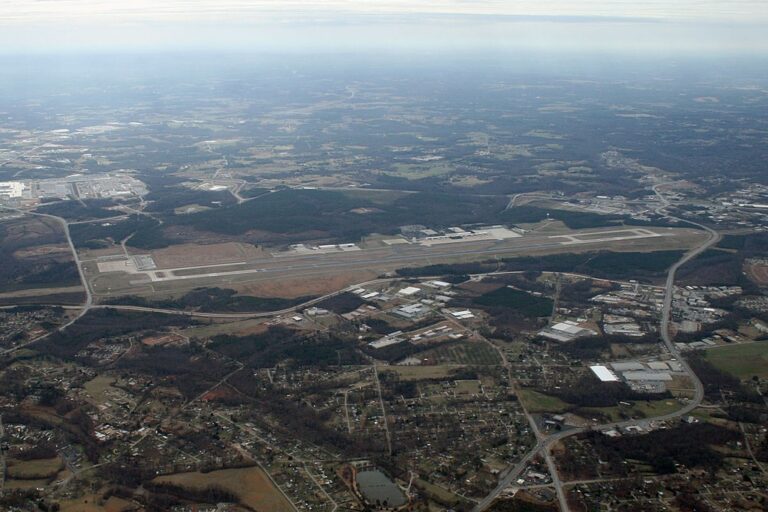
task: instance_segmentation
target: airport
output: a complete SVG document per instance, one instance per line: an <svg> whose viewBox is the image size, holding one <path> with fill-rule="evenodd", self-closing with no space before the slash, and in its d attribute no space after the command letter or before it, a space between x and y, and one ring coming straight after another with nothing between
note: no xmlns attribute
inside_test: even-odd
<svg viewBox="0 0 768 512"><path fill-rule="evenodd" d="M403 243L393 244L347 244L316 246L293 246L283 251L259 251L248 253L243 257L220 260L208 259L201 263L176 265L174 259L163 258L163 264L158 264L151 254L126 254L92 257L83 254L83 263L89 285L96 296L110 296L132 294L151 294L158 291L169 292L203 286L230 286L235 283L276 280L373 270L382 274L404 267L429 265L437 263L473 261L574 250L602 250L610 248L657 248L661 242L678 246L687 244L685 240L701 236L694 230L675 228L615 228L574 230L564 234L519 233L496 227L497 234L511 233L515 236L489 239L460 238L437 244L401 239ZM197 246L201 252L216 246Z"/></svg>

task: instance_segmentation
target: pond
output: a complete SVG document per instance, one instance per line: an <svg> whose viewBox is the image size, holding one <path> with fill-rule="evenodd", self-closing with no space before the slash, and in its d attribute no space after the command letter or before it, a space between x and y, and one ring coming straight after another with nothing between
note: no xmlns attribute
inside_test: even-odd
<svg viewBox="0 0 768 512"><path fill-rule="evenodd" d="M357 478L356 478L359 489L368 503L373 504L377 503L391 507L398 507L407 503L407 498L398 486L393 482L382 472L378 470L368 470L357 473Z"/></svg>

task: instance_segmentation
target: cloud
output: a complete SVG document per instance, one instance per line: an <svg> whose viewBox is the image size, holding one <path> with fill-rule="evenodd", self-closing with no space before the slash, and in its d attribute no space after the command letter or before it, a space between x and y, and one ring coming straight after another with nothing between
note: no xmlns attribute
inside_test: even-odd
<svg viewBox="0 0 768 512"><path fill-rule="evenodd" d="M672 1L648 0L379 0L134 0L127 1L105 0L5 0L0 11L0 22L22 22L29 23L74 20L109 21L132 21L163 20L167 21L244 20L257 21L266 17L272 18L279 17L293 18L325 14L438 14L516 16L616 17L623 18L692 19L718 21L727 20L753 21L757 19L768 20L768 11L763 0L676 0Z"/></svg>
<svg viewBox="0 0 768 512"><path fill-rule="evenodd" d="M515 49L585 51L621 50L635 52L768 52L768 13L763 0L711 1L707 0L263 0L0 0L0 53L84 51L187 49L197 50L280 51L367 51L379 49L468 51L490 49Z"/></svg>

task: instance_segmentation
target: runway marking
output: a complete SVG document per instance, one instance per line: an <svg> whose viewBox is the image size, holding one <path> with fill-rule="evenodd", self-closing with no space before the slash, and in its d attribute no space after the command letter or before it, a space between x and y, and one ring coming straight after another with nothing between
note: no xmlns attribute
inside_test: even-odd
<svg viewBox="0 0 768 512"><path fill-rule="evenodd" d="M563 245L582 244L587 243L608 242L656 237L667 236L667 234L658 233L645 229L640 228L638 229L627 229L587 233L582 233L570 235L557 235L549 236L550 239L563 238L567 240L560 242ZM582 239L585 237L599 235L613 234L615 233L632 233L629 235L598 238Z"/></svg>
<svg viewBox="0 0 768 512"><path fill-rule="evenodd" d="M331 259L323 262L311 261L265 268L252 268L186 275L174 275L175 270L202 269L250 264L246 262L225 263L203 266L162 269L146 272L130 272L139 278L130 284L143 284L194 279L221 278L253 274L271 274L285 272L320 271L343 267L363 267L386 263L426 261L429 265L435 259L469 255L479 255L486 254L490 257L508 253L516 253L533 250L566 246L580 245L669 236L674 233L660 233L642 228L631 228L606 231L596 231L564 235L552 235L533 241L524 237L516 239L529 242L523 245L514 245L506 247L489 247L481 249L409 254L393 254L377 257L371 254L370 259L350 260L342 261ZM367 251L354 251L353 254L361 254ZM250 263L264 265L264 261ZM599 236L600 238L582 238L590 236ZM604 236L602 235L620 235L624 236ZM139 277L145 276L146 281Z"/></svg>

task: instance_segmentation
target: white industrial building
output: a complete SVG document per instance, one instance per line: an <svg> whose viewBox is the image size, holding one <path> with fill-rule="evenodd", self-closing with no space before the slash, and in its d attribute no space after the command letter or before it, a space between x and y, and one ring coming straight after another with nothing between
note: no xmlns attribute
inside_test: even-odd
<svg viewBox="0 0 768 512"><path fill-rule="evenodd" d="M590 366L590 370L595 374L600 381L605 382L618 382L619 378L608 368L602 365L594 365Z"/></svg>
<svg viewBox="0 0 768 512"><path fill-rule="evenodd" d="M584 328L572 321L566 321L555 324L540 331L537 335L560 342L566 342L571 341L580 337L591 336L598 334L593 330Z"/></svg>
<svg viewBox="0 0 768 512"><path fill-rule="evenodd" d="M400 316L410 319L419 318L425 316L429 311L424 305L420 304L412 304L410 305L403 306L394 310L394 313Z"/></svg>
<svg viewBox="0 0 768 512"><path fill-rule="evenodd" d="M0 198L11 199L18 198L22 197L23 193L26 188L23 182L19 181L12 181L8 182L0 182Z"/></svg>
<svg viewBox="0 0 768 512"><path fill-rule="evenodd" d="M397 295L408 296L412 296L417 294L421 292L421 289L414 287L409 286L400 290Z"/></svg>
<svg viewBox="0 0 768 512"><path fill-rule="evenodd" d="M668 372L646 371L627 371L622 374L625 380L630 381L641 381L645 382L664 381L672 381L672 377Z"/></svg>

